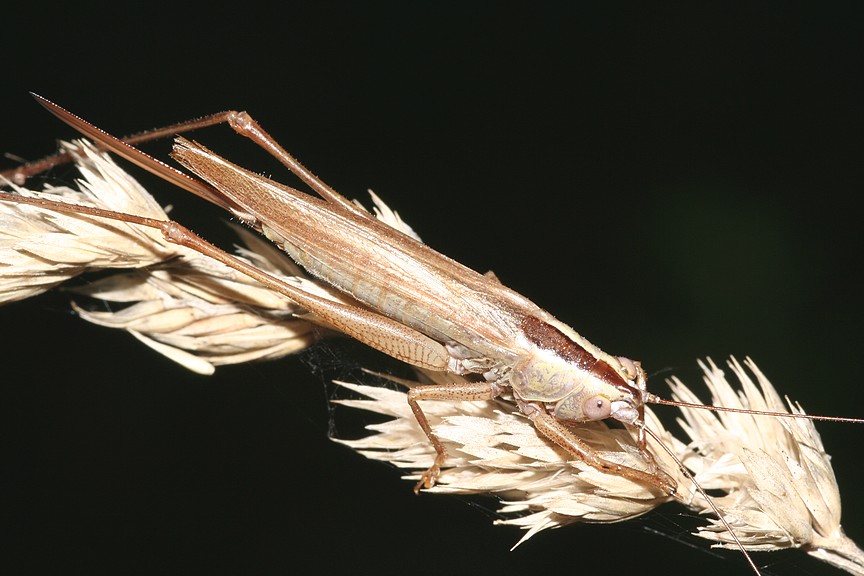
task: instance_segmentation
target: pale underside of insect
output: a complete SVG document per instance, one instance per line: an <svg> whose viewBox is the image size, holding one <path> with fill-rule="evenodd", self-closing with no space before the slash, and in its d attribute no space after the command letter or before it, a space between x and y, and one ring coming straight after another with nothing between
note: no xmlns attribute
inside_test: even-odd
<svg viewBox="0 0 864 576"><path fill-rule="evenodd" d="M412 413L436 452L433 464L420 478L416 489L433 487L447 452L417 402L428 399L476 401L505 396L528 418L541 435L597 472L640 484L657 499L667 499L688 476L679 474L678 464L657 463L668 456L649 442L644 404L655 397L647 392L644 372L637 362L607 354L533 303L499 283L494 277L477 273L453 261L379 220L328 188L280 148L274 153L325 199L320 200L237 167L195 143L178 138L173 157L210 185L193 181L45 101L54 112L107 147L223 207L279 245L312 276L339 290L339 295L316 293L312 287L287 283L209 245L174 222L82 208L70 211L142 224L161 230L169 241L198 250L284 294L303 309L302 319L339 331L432 374L445 375L435 383L412 387L407 397ZM633 457L625 461L610 459L574 433L569 424L613 418L633 429ZM237 131L256 137L272 152L278 145L243 113L228 117ZM60 210L65 208L45 201L20 200Z"/></svg>

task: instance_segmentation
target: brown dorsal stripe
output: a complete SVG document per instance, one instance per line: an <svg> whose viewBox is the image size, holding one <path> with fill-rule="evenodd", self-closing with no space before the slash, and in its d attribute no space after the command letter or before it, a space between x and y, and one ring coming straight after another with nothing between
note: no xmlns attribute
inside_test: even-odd
<svg viewBox="0 0 864 576"><path fill-rule="evenodd" d="M555 327L533 316L526 316L519 325L529 340L541 349L551 350L563 359L576 365L580 368L613 385L620 385L625 382L623 377L610 365L594 356Z"/></svg>
<svg viewBox="0 0 864 576"><path fill-rule="evenodd" d="M539 348L553 351L564 360L577 364L581 368L587 371L599 360L555 327L533 316L526 316L522 321L520 326L527 338Z"/></svg>

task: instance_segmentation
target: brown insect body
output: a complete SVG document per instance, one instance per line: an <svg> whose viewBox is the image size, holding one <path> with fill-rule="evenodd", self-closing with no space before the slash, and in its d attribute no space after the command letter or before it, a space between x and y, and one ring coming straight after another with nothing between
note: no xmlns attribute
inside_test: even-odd
<svg viewBox="0 0 864 576"><path fill-rule="evenodd" d="M415 348L403 355L384 349L401 360L427 368L459 374L481 374L486 382L442 390L436 387L413 389L413 402L424 399L493 398L509 387L520 406L530 417L578 422L611 418L641 428L646 376L637 363L608 355L529 300L486 275L479 274L381 222L368 213L316 198L252 173L183 138L178 138L172 155L178 162L215 188L236 215L267 236L310 273L357 299L374 314L379 314L414 329L444 346L447 358L436 349L437 364L428 362L429 352ZM668 492L675 490L674 482L657 469L645 446L644 433L638 433L648 472L605 462L594 454L587 459L600 467L654 485ZM545 435L581 459L592 451L573 435L556 428L556 433ZM445 455L418 407L414 411L439 453L439 459L420 484L431 486ZM374 346L381 343L375 335L358 338Z"/></svg>
<svg viewBox="0 0 864 576"><path fill-rule="evenodd" d="M409 391L408 401L418 421L436 450L437 458L416 487L432 487L447 453L418 405L422 399L485 400L509 391L540 432L562 448L596 468L654 486L665 493L674 493L676 483L658 468L647 449L642 413L646 396L644 371L633 361L608 355L527 299L488 276L477 273L383 223L331 189L302 166L244 112L228 112L178 126L177 131L223 122L268 150L322 197L316 198L243 169L189 140L178 138L172 156L205 182L198 181L151 157L37 95L36 99L54 114L100 144L165 179L231 211L287 251L309 273L351 296L355 302L334 302L282 282L210 244L177 223L41 201L43 205L136 223L160 229L168 240L206 254L280 292L310 312L306 318L342 332L409 364L435 371L475 376L461 384L420 386ZM606 461L572 433L562 421L600 420L611 417L636 428L647 470L638 470ZM26 167L11 176L15 181L26 175Z"/></svg>

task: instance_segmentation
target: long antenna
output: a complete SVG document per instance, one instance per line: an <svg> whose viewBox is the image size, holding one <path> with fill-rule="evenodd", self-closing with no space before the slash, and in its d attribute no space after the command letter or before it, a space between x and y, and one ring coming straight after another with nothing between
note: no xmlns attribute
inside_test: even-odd
<svg viewBox="0 0 864 576"><path fill-rule="evenodd" d="M644 401L655 404L709 410L711 411L741 413L745 414L792 418L850 423L864 423L864 418L839 417L835 416L824 416L807 414L754 410L742 408L733 408L716 406L680 401L669 400L661 398L653 394L648 393Z"/></svg>
<svg viewBox="0 0 864 576"><path fill-rule="evenodd" d="M671 449L662 441L660 437L649 428L643 424L641 428L659 444L663 449L675 462L686 478L691 481L701 495L706 501L716 516L727 530L738 547L743 554L747 562L753 571L757 576L762 576L760 571L728 522L723 514L715 504L713 500L706 492L683 463ZM702 407L700 404L694 406Z"/></svg>

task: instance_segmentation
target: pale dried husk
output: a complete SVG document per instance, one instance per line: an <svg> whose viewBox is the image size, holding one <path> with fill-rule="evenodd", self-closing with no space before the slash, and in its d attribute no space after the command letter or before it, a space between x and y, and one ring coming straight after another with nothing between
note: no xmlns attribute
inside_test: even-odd
<svg viewBox="0 0 864 576"><path fill-rule="evenodd" d="M740 544L749 552L797 548L857 575L864 571L864 553L844 535L840 522L840 494L827 456L812 421L681 408L681 424L690 438L689 444L673 438L651 411L646 409L646 424L661 438L705 490L723 490L726 495L712 499L725 520L731 525ZM432 493L493 494L501 499L502 524L518 525L527 531L522 541L543 530L577 522L615 522L641 515L673 499L698 513L707 515L708 524L696 533L722 547L738 549L738 545L705 498L670 456L656 446L651 447L659 466L679 483L674 498L658 492L656 488L594 470L538 436L529 422L507 399L490 402L425 402L422 407L448 450L448 459ZM411 471L405 478L416 481L434 460L435 453L409 409L404 392L384 388L338 382L341 386L367 398L338 401L347 406L390 416L392 420L367 427L372 434L362 439L340 441L370 458L385 461ZM713 362L701 363L713 404L734 408L787 412L786 407L768 380L749 358L742 365L733 358L728 363L742 390L736 391ZM610 429L603 423L572 425L572 430L608 459L634 467L644 467L632 436L622 429ZM670 381L676 399L699 403L698 398L679 379Z"/></svg>
<svg viewBox="0 0 864 576"><path fill-rule="evenodd" d="M91 216L61 213L29 205L0 202L0 302L9 302L36 295L86 272L117 269L117 273L69 290L78 294L112 303L95 311L73 304L82 319L104 326L126 330L145 344L191 370L209 375L217 365L276 358L301 350L321 335L323 331L298 316L305 312L294 303L220 263L191 250L168 243L158 230ZM73 153L82 176L76 189L58 187L35 192L12 185L15 193L103 208L167 221L168 215L139 184L104 154L97 151L87 141L65 147ZM239 255L288 282L333 299L342 299L337 293L308 280L288 257L253 233L238 227L234 228L248 247L239 249Z"/></svg>

